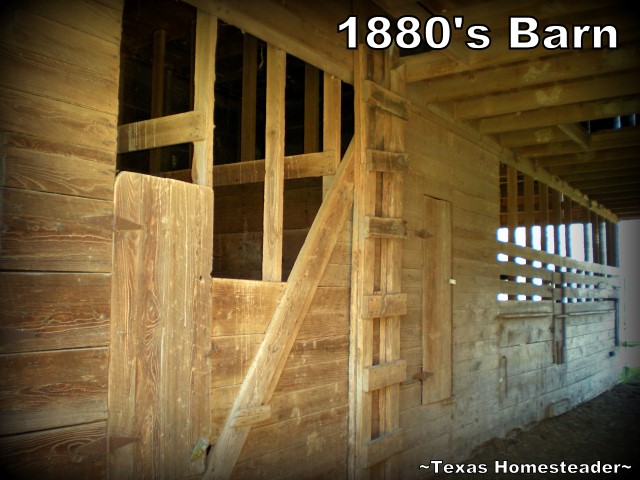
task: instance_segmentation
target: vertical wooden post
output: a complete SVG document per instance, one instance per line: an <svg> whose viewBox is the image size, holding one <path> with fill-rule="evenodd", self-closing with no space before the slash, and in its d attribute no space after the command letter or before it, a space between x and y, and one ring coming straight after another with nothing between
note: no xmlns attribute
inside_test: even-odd
<svg viewBox="0 0 640 480"><path fill-rule="evenodd" d="M601 242L600 235L601 231L600 226L600 217L594 212L590 210L590 215L592 228L593 260L594 263L602 263L601 250Z"/></svg>
<svg viewBox="0 0 640 480"><path fill-rule="evenodd" d="M305 80L304 103L304 153L318 152L320 148L320 120L319 116L320 112L320 97L319 93L320 81L320 71L315 67L305 63Z"/></svg>
<svg viewBox="0 0 640 480"><path fill-rule="evenodd" d="M158 118L164 116L164 81L166 34L165 30L160 29L154 32L153 39L153 59L152 70L151 93L151 118ZM162 171L162 165L161 150L156 148L149 151L149 173L152 174Z"/></svg>
<svg viewBox="0 0 640 480"><path fill-rule="evenodd" d="M212 176L213 166L214 124L214 93L215 71L215 58L217 38L217 18L199 9L197 13L196 27L194 79L194 111L202 111L204 119L205 140L194 142L192 169L192 183L202 185L213 186L213 180Z"/></svg>
<svg viewBox="0 0 640 480"><path fill-rule="evenodd" d="M582 207L584 215L583 214L584 221L583 225L584 247L584 256L585 262L593 262L593 241L592 234L593 230L590 226L591 217L589 209L586 207Z"/></svg>
<svg viewBox="0 0 640 480"><path fill-rule="evenodd" d="M607 244L607 248L608 258L607 264L615 267L619 267L618 248L618 223L608 222Z"/></svg>
<svg viewBox="0 0 640 480"><path fill-rule="evenodd" d="M286 56L286 52L270 45L267 49L266 120L265 147L264 222L262 280L267 281L280 282L282 277L283 202L284 178L284 152L285 116Z"/></svg>
<svg viewBox="0 0 640 480"><path fill-rule="evenodd" d="M526 231L526 241L525 245L529 247L533 247L533 236L534 214L534 179L529 175L524 174L524 223Z"/></svg>
<svg viewBox="0 0 640 480"><path fill-rule="evenodd" d="M557 255L561 255L561 238L560 231L561 233L562 215L562 193L554 189L551 192L551 222L554 227L554 253Z"/></svg>
<svg viewBox="0 0 640 480"><path fill-rule="evenodd" d="M565 239L566 257L572 257L573 253L572 243L571 226L573 219L573 201L567 196L565 196L563 204L564 210Z"/></svg>
<svg viewBox="0 0 640 480"><path fill-rule="evenodd" d="M516 169L510 166L507 166L507 225L509 236L509 242L515 243L516 239L516 229L518 225L518 173Z"/></svg>
<svg viewBox="0 0 640 480"><path fill-rule="evenodd" d="M539 191L538 198L540 214L541 240L541 250L547 252L549 251L549 244L547 232L547 228L549 224L549 193L547 184L539 182Z"/></svg>
<svg viewBox="0 0 640 480"><path fill-rule="evenodd" d="M257 84L257 39L245 32L243 42L243 62L242 85L241 124L240 161L250 161L255 160L256 128L256 106Z"/></svg>
<svg viewBox="0 0 640 480"><path fill-rule="evenodd" d="M340 162L341 150L341 81L327 73L324 73L323 96L323 149L325 152L334 151L334 165L336 170ZM327 192L333 179L325 177L323 180L323 195Z"/></svg>

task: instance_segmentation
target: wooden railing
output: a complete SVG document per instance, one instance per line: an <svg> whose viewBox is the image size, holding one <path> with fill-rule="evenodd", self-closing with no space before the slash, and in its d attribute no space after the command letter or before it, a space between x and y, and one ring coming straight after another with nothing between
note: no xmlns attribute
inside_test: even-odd
<svg viewBox="0 0 640 480"><path fill-rule="evenodd" d="M619 299L620 294L621 280L619 268L609 266L585 262L506 242L498 242L498 267L501 281L498 300L537 301L548 300L565 303L587 302Z"/></svg>

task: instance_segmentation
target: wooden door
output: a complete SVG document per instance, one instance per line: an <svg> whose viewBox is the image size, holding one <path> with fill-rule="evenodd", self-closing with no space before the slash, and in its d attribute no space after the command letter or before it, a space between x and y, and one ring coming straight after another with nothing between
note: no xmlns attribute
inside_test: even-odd
<svg viewBox="0 0 640 480"><path fill-rule="evenodd" d="M209 439L210 413L211 285L213 218L213 193L211 188L126 172L118 176L115 186L115 219L110 362L109 370L108 433L110 456L109 477L114 479L145 478L183 478L204 472L204 455L198 456L194 448L200 439Z"/></svg>
<svg viewBox="0 0 640 480"><path fill-rule="evenodd" d="M423 245L423 290L423 373L423 405L449 398L451 393L452 345L452 280L452 242L451 203L425 195L424 200L424 218L426 234Z"/></svg>

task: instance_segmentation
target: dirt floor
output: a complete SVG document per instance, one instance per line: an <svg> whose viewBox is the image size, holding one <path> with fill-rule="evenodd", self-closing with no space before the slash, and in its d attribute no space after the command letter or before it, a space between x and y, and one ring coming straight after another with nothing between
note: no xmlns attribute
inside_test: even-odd
<svg viewBox="0 0 640 480"><path fill-rule="evenodd" d="M640 478L640 380L635 380L618 386L560 416L545 420L526 430L516 432L508 438L495 440L479 448L465 464L485 465L487 472L483 474L440 474L429 477L437 479L534 479L567 478L575 479L588 478ZM519 468L521 464L549 465L549 472L525 473L527 469ZM518 468L518 473L496 473L496 462L508 462L507 467ZM605 464L618 464L631 466L629 470L619 467L617 474L603 472ZM599 461L600 473L579 473L582 463L597 470ZM568 473L569 464L577 464L578 472ZM553 464L558 472L550 473ZM563 475L561 462L565 462Z"/></svg>

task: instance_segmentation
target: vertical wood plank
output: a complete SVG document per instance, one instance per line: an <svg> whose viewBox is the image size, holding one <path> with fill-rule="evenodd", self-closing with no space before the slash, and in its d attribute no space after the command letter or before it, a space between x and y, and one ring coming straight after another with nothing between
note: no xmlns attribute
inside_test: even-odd
<svg viewBox="0 0 640 480"><path fill-rule="evenodd" d="M341 150L341 81L327 73L324 73L323 94L323 150L326 152L332 151L334 165L336 170L340 162ZM333 178L323 177L323 194L327 193Z"/></svg>
<svg viewBox="0 0 640 480"><path fill-rule="evenodd" d="M364 390L361 369L373 365L373 329L372 322L361 318L362 303L364 296L374 294L374 277L370 268L374 265L375 251L374 240L365 238L364 229L361 225L366 217L375 215L375 197L370 193L376 190L376 176L366 170L366 150L369 146L370 138L375 132L375 124L369 121L373 107L367 104L363 89L364 81L371 77L373 68L372 53L361 45L354 56L354 83L355 147L356 157L354 167L354 195L351 296L350 345L349 432L349 445L348 468L351 478L367 478L368 471L361 468L358 462L363 455L363 448L371 439L372 394Z"/></svg>
<svg viewBox="0 0 640 480"><path fill-rule="evenodd" d="M516 228L518 227L518 173L516 169L510 166L507 166L507 225L509 236L509 242L515 243Z"/></svg>
<svg viewBox="0 0 640 480"><path fill-rule="evenodd" d="M592 229L590 223L591 219L591 215L589 210L585 207L581 207L583 210L583 218L585 218L583 225L584 247L584 254L585 262L593 262L593 246Z"/></svg>
<svg viewBox="0 0 640 480"><path fill-rule="evenodd" d="M533 247L533 236L534 214L534 179L529 175L524 174L524 223L526 231L526 241L525 245L529 247Z"/></svg>
<svg viewBox="0 0 640 480"><path fill-rule="evenodd" d="M594 212L590 210L590 215L592 230L592 240L593 262L596 263L602 263L601 250L601 231L600 224L601 220L599 216Z"/></svg>
<svg viewBox="0 0 640 480"><path fill-rule="evenodd" d="M549 224L549 192L547 184L539 182L539 189L538 198L540 214L541 240L541 250L545 252L549 252L549 239L547 233L547 228Z"/></svg>
<svg viewBox="0 0 640 480"><path fill-rule="evenodd" d="M619 266L618 253L618 223L608 222L607 239L607 264L615 267Z"/></svg>
<svg viewBox="0 0 640 480"><path fill-rule="evenodd" d="M245 32L243 42L243 63L242 86L241 124L240 161L250 161L255 160L256 128L256 106L257 84L257 55L258 51L257 38Z"/></svg>
<svg viewBox="0 0 640 480"><path fill-rule="evenodd" d="M285 105L286 67L286 52L269 45L267 49L266 120L265 155L264 218L262 277L263 281L271 281L280 282L282 275L282 250L283 216L284 166Z"/></svg>
<svg viewBox="0 0 640 480"><path fill-rule="evenodd" d="M157 118L164 115L164 77L166 34L165 30L161 29L154 32L153 39L153 57L152 70L151 93L151 118ZM149 151L149 173L153 174L162 171L162 160L161 156L162 152L156 148Z"/></svg>
<svg viewBox="0 0 640 480"><path fill-rule="evenodd" d="M452 244L451 205L447 202L426 196L424 207L425 230L431 235L423 243L424 268L423 273L423 318L423 370L428 373L423 384L423 404L435 402L451 397L452 348L451 339L451 329L452 301L450 280L452 271Z"/></svg>
<svg viewBox="0 0 640 480"><path fill-rule="evenodd" d="M563 204L563 220L565 227L565 240L566 256L571 258L573 253L572 244L571 226L573 219L573 201L567 196L565 196Z"/></svg>
<svg viewBox="0 0 640 480"><path fill-rule="evenodd" d="M382 261L385 274L382 280L382 291L391 294L401 292L402 258L403 242L398 239L389 239L384 241L386 245L385 256ZM380 320L380 363L391 363L400 359L401 349L401 316L384 318ZM403 202L404 187L403 173L389 172L383 174L383 215L390 218L403 218L404 213ZM400 384L395 384L387 387L380 393L381 431L386 434L396 431L400 426ZM389 115L391 125L388 143L388 150L395 152L405 152L405 120ZM406 83L406 69L404 65L390 71L390 88L393 92L404 95ZM385 477L390 478L397 478L399 466L396 458L389 458L385 463Z"/></svg>
<svg viewBox="0 0 640 480"><path fill-rule="evenodd" d="M112 286L111 357L109 372L109 435L137 438L137 442L115 450L111 460L113 478L163 477L178 478L203 473L204 461L191 462L191 451L199 438L208 439L210 426L210 345L211 287L210 282L213 221L213 193L210 188L127 172L117 177L115 199L114 269Z"/></svg>
<svg viewBox="0 0 640 480"><path fill-rule="evenodd" d="M192 168L192 180L194 184L212 186L213 182L212 176L213 162L214 130L214 93L215 71L215 57L217 38L217 18L199 9L197 13L196 28L194 78L194 110L204 112L204 124L205 140L194 142Z"/></svg>
<svg viewBox="0 0 640 480"><path fill-rule="evenodd" d="M562 213L562 193L554 189L551 192L551 222L554 227L554 253L557 255L561 255L561 235Z"/></svg>

